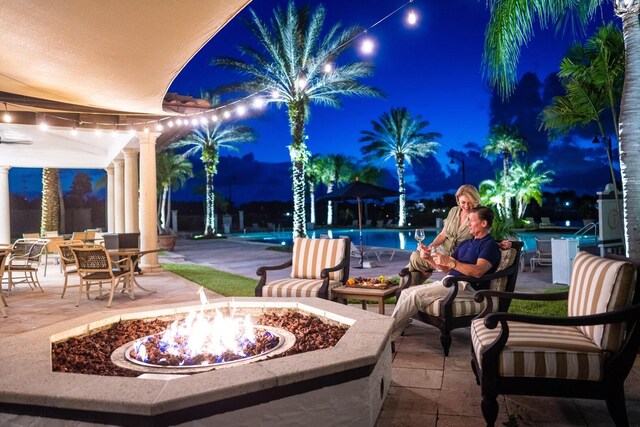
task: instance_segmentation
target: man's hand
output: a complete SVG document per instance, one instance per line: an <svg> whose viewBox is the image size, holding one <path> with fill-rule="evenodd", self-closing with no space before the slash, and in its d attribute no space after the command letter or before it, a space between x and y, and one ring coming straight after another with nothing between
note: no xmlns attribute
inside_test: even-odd
<svg viewBox="0 0 640 427"><path fill-rule="evenodd" d="M512 245L511 241L507 240L502 240L502 241L497 243L500 249L504 250L508 249L512 247Z"/></svg>

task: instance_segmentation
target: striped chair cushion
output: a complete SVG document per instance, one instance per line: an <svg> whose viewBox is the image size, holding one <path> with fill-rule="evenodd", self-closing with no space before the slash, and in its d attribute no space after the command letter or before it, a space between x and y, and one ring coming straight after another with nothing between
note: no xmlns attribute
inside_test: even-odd
<svg viewBox="0 0 640 427"><path fill-rule="evenodd" d="M452 304L452 317L461 317L479 314L486 306L486 302L479 303L475 302L472 298L458 295ZM511 248L506 250L501 250L501 258L496 272L501 271L511 266L515 260L517 252L515 249ZM439 299L425 309L425 313L435 316L440 316L441 311L444 309L441 305L443 300ZM490 288L492 290L504 291L507 283L507 277L502 277L491 281ZM498 298L493 297L493 307L498 308Z"/></svg>
<svg viewBox="0 0 640 427"><path fill-rule="evenodd" d="M324 281L321 279L281 279L269 283L264 286L262 290L262 297L318 297L318 293ZM332 300L332 294L331 290L336 287L342 285L342 282L330 280L329 283L328 299Z"/></svg>
<svg viewBox="0 0 640 427"><path fill-rule="evenodd" d="M345 249L345 239L320 239L298 238L294 242L291 277L293 279L320 279L321 270L325 268L333 267L340 263L344 257ZM339 281L343 279L343 270L330 272L329 279Z"/></svg>
<svg viewBox="0 0 640 427"><path fill-rule="evenodd" d="M509 329L510 333L505 347L499 357L499 375L506 377L556 378L597 381L602 379L603 371L604 353L587 337L576 327L555 326L528 324L517 322L509 322ZM482 364L482 351L490 345L496 338L501 328L490 330L485 327L482 319L474 319L471 326L471 336L476 359Z"/></svg>
<svg viewBox="0 0 640 427"><path fill-rule="evenodd" d="M602 258L585 252L580 252L574 260L568 299L568 316L575 316L589 315L607 312L623 308L631 304L633 296L635 280L635 268L629 263ZM593 341L599 348L610 351L615 351L621 344L624 334L624 323L579 327L580 331Z"/></svg>

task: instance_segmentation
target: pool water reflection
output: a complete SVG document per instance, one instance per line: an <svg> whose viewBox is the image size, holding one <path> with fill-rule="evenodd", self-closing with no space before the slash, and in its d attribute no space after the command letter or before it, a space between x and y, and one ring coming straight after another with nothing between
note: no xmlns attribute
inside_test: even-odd
<svg viewBox="0 0 640 427"><path fill-rule="evenodd" d="M391 248L405 250L415 250L417 242L413 237L413 229L392 230L388 229L362 229L363 245L368 246ZM260 232L239 234L232 234L231 237L242 238L252 241L265 242L280 245L292 245L292 232L283 231L281 232ZM309 237L318 238L323 234L333 238L347 235L357 246L360 241L358 228L345 228L333 229L317 229L308 231ZM535 237L556 238L573 238L573 232L565 234L538 232L528 232L517 235L524 243L524 250L536 250ZM597 243L595 236L580 236L580 245L593 245ZM424 243L429 244L435 237L435 232L426 229Z"/></svg>

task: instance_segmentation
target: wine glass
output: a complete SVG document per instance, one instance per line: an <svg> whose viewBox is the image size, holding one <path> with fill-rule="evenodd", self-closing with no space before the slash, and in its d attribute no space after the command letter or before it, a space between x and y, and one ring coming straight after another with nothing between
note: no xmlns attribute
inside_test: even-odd
<svg viewBox="0 0 640 427"><path fill-rule="evenodd" d="M414 233L414 237L418 242L418 247L424 239L425 237L425 232L423 228L417 228Z"/></svg>

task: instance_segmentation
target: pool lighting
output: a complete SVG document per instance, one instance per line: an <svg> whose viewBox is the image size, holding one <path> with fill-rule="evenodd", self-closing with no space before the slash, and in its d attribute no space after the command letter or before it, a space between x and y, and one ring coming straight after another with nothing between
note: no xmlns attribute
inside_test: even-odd
<svg viewBox="0 0 640 427"><path fill-rule="evenodd" d="M286 246L286 242L282 241L281 244L281 246Z"/></svg>

